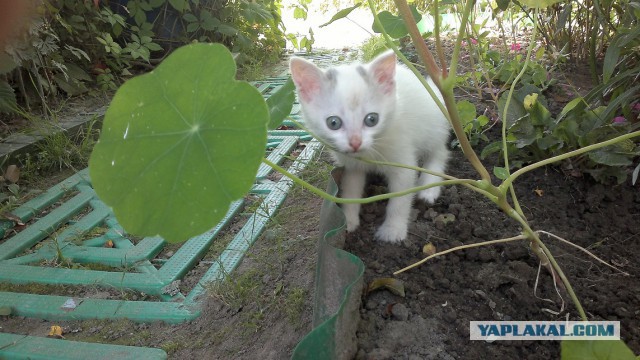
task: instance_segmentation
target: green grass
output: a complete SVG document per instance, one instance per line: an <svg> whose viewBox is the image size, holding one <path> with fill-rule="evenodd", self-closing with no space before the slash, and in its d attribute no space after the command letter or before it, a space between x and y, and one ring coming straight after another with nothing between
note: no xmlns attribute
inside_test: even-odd
<svg viewBox="0 0 640 360"><path fill-rule="evenodd" d="M387 46L384 39L381 35L376 35L371 37L367 40L361 45L361 50L362 54L361 57L363 62L368 62L387 49Z"/></svg>

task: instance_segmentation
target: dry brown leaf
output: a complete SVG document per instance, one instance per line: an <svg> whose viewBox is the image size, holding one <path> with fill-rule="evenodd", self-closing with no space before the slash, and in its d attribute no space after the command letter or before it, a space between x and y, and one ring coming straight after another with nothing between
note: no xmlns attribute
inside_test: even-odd
<svg viewBox="0 0 640 360"><path fill-rule="evenodd" d="M6 170L3 176L8 181L12 183L16 183L19 181L20 173L20 169L15 165L9 165Z"/></svg>
<svg viewBox="0 0 640 360"><path fill-rule="evenodd" d="M377 278L372 281L368 286L367 291L368 293L378 289L386 289L390 291L394 294L405 298L405 291L403 283L399 280L395 278Z"/></svg>
<svg viewBox="0 0 640 360"><path fill-rule="evenodd" d="M544 190L540 189L535 189L534 192L540 197L542 197L544 194Z"/></svg>
<svg viewBox="0 0 640 360"><path fill-rule="evenodd" d="M15 222L17 226L23 226L25 225L20 218L10 213L6 212L5 212L1 214L0 213L0 218L2 218Z"/></svg>
<svg viewBox="0 0 640 360"><path fill-rule="evenodd" d="M61 326L56 325L52 325L49 332L47 336L61 339L63 338L63 330Z"/></svg>
<svg viewBox="0 0 640 360"><path fill-rule="evenodd" d="M107 240L104 245L105 248L113 248L114 246L114 244L112 240Z"/></svg>

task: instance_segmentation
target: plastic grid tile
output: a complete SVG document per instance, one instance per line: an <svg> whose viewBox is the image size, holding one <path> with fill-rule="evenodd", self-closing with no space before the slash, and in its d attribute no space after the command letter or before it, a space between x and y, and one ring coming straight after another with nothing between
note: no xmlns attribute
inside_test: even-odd
<svg viewBox="0 0 640 360"><path fill-rule="evenodd" d="M254 243L285 198L292 185L292 181L285 177L276 182L266 180L272 170L264 164L259 169L252 193L262 198L262 207L246 220L242 228L187 295L176 292L173 296L165 290L175 281L182 279L201 259L219 234L234 218L242 207L243 201L234 202L223 220L208 232L187 241L160 267L154 266L155 258L167 244L159 237L147 237L136 243L124 232L111 212L97 197L91 186L86 168L12 212L23 222L29 224L20 232L11 236L13 222L0 223L0 231L8 235L0 243L0 282L19 284L29 283L109 287L134 290L159 297L160 301L109 300L85 298L76 300L77 306L71 310L62 308L69 296L41 295L7 292L0 292L0 304L11 307L15 315L47 319L128 318L135 321L163 321L175 323L195 318L199 315L198 299L208 283L221 280L238 266L247 250ZM281 165L301 141L308 141L305 148L290 167L289 172L298 173L322 146L302 130L276 130L269 133L267 149L269 160ZM114 271L104 271L40 266L41 262L54 260L59 254L75 263L92 263L112 267ZM254 83L266 98L284 84L286 77L280 77ZM108 227L107 233L83 241L79 240L97 226ZM38 215L61 200L66 196L72 196L44 215ZM114 243L114 248L103 247L108 240ZM291 114L299 119L297 104Z"/></svg>

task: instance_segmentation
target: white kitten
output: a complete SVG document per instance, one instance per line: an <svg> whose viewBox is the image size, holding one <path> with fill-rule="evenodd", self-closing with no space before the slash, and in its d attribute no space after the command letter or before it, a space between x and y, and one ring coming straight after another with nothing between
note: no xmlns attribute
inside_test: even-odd
<svg viewBox="0 0 640 360"><path fill-rule="evenodd" d="M410 70L397 64L396 55L392 52L386 52L367 64L354 64L322 70L302 58L291 58L290 69L298 94L307 126L314 134L332 146L334 158L345 170L342 181L342 198L362 198L366 173L374 172L386 175L390 192L401 191L416 185L416 171L389 166L376 166L360 161L358 157L424 167L443 174L449 153L446 146L450 130L450 125L425 88ZM413 194L390 199L386 211L386 219L375 235L381 241L398 242L406 238L409 217L413 198ZM346 218L348 231L354 231L359 225L360 204L344 204L343 208ZM418 197L430 203L434 202L441 193L440 186L420 191ZM424 185L440 181L440 177L421 173L417 185ZM429 79L430 86L437 93L437 89Z"/></svg>

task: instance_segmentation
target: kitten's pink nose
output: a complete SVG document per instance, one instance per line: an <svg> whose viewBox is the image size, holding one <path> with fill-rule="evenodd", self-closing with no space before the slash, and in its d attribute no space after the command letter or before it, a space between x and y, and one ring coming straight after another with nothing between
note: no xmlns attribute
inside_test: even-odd
<svg viewBox="0 0 640 360"><path fill-rule="evenodd" d="M351 136L349 140L349 144L353 149L354 151L358 151L362 143L362 141L360 137L358 136Z"/></svg>

